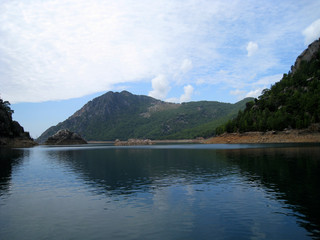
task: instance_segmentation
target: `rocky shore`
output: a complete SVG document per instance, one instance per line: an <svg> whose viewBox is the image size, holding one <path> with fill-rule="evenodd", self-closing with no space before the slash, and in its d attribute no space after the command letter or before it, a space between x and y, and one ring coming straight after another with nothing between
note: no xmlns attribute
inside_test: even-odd
<svg viewBox="0 0 320 240"><path fill-rule="evenodd" d="M120 141L118 138L114 143L115 146L126 146L143 145L151 145L154 143L149 139L130 139L127 141Z"/></svg>
<svg viewBox="0 0 320 240"><path fill-rule="evenodd" d="M12 138L8 137L0 137L0 146L7 147L19 148L32 147L38 145L33 139L25 137L16 137Z"/></svg>
<svg viewBox="0 0 320 240"><path fill-rule="evenodd" d="M232 144L245 143L320 143L320 132L316 131L302 130L289 130L285 131L279 131L257 132L233 133L225 133L221 135L211 138L205 140L204 143L211 144L224 144L228 143Z"/></svg>
<svg viewBox="0 0 320 240"><path fill-rule="evenodd" d="M0 97L0 147L31 147L37 145L30 136L29 132L25 132L23 127L16 121L12 120L12 115L14 111L10 109L10 103L7 101L3 101Z"/></svg>

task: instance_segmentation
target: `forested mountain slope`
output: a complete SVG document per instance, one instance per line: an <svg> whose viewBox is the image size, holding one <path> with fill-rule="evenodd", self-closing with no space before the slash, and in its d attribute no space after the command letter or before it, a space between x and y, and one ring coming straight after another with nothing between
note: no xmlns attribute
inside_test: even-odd
<svg viewBox="0 0 320 240"><path fill-rule="evenodd" d="M192 138L210 136L214 133L214 129L228 119L236 115L239 110L245 108L245 103L252 99L245 99L235 104L207 101L191 102L179 104L165 102L146 96L132 94L126 91L119 92L109 92L90 101L74 114L66 120L46 130L36 141L43 142L49 137L61 129L67 129L80 134L87 140L116 140L114 139L126 140L130 138L171 139L175 139Z"/></svg>
<svg viewBox="0 0 320 240"><path fill-rule="evenodd" d="M247 103L244 111L239 111L238 115L233 120L229 120L226 124L222 125L215 130L219 134L225 132L243 132L254 131L283 130L286 128L301 129L316 126L320 121L320 40L317 40L309 45L307 49L298 57L288 74L284 74L282 79L268 89L263 90L262 95L252 101Z"/></svg>

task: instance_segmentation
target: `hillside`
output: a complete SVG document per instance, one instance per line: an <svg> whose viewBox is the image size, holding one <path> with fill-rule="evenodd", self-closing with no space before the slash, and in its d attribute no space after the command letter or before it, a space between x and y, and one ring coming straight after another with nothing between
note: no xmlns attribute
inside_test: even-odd
<svg viewBox="0 0 320 240"><path fill-rule="evenodd" d="M238 115L233 120L229 120L226 124L220 126L215 130L219 134L226 132L241 132L260 131L264 132L270 130L299 129L309 128L311 130L318 131L320 120L320 40L317 40L309 45L307 49L300 54L291 70L288 74L284 74L282 79L268 89L263 90L262 95L253 101L247 103L244 111L239 111Z"/></svg>
<svg viewBox="0 0 320 240"><path fill-rule="evenodd" d="M79 110L66 120L46 130L37 140L40 144L60 129L67 129L79 133L87 140L116 140L114 139L126 140L130 138L171 139L177 139L203 137L211 136L215 128L231 117L235 116L237 112L245 107L245 103L252 99L245 99L235 104L205 101L193 102L179 104L164 102L147 96L131 94L125 90L120 93L116 92L108 92L94 99L86 104Z"/></svg>
<svg viewBox="0 0 320 240"><path fill-rule="evenodd" d="M0 98L0 146L21 147L27 147L36 145L36 144L30 136L28 132L25 132L23 128L17 121L13 121L12 116L13 110L11 110L9 101L4 101Z"/></svg>

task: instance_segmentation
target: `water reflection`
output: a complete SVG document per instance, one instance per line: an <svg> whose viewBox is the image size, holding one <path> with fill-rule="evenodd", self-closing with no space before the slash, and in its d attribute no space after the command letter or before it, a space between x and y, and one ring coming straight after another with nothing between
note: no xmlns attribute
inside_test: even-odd
<svg viewBox="0 0 320 240"><path fill-rule="evenodd" d="M320 204L320 192L318 188L320 181L320 150L316 147L293 147L289 148L276 148L246 149L218 150L217 154L232 163L237 165L240 169L242 175L246 177L248 183L262 186L272 193L272 196L276 196L278 200L283 201L289 209L292 209L296 214L294 215L300 219L299 224L305 228L316 238L320 238Z"/></svg>
<svg viewBox="0 0 320 240"><path fill-rule="evenodd" d="M0 196L7 194L8 190L9 190L12 172L12 169L21 164L22 158L24 152L22 150L5 148L0 148Z"/></svg>
<svg viewBox="0 0 320 240"><path fill-rule="evenodd" d="M57 159L62 164L68 165L84 179L88 184L92 184L99 189L100 193L111 194L130 194L139 191L146 191L161 187L165 187L174 184L178 181L203 183L212 181L226 176L235 171L234 167L222 159L217 158L215 151L203 151L171 149L141 149L129 148L127 149L97 149L93 151L53 151L47 152L51 159Z"/></svg>
<svg viewBox="0 0 320 240"><path fill-rule="evenodd" d="M319 208L317 204L320 200L317 185L319 181L319 147L292 147L281 145L274 147L245 149L241 149L228 145L226 150L222 146L210 148L204 145L187 147L176 146L160 147L133 147L123 148L96 146L82 147L63 147L57 148L39 147L0 154L3 159L12 159L7 168L1 168L1 192L9 197L1 197L0 212L0 235L5 239L63 239L103 239L106 235L111 239L309 239L307 229L314 238L319 238Z"/></svg>
<svg viewBox="0 0 320 240"><path fill-rule="evenodd" d="M241 176L248 185L264 189L268 193L270 198L274 198L284 203L286 207L294 211L296 216L299 220L299 224L311 233L313 237L320 238L320 209L319 205L320 199L320 192L316 186L320 181L320 152L318 147L290 147L282 148L273 148L233 149L171 149L125 148L97 149L90 151L48 151L49 155L52 159L70 167L76 174L81 174L81 178L95 189L96 194L115 195L123 194L127 195L139 192L148 192L177 184L218 184L223 182L228 175L228 182L232 175Z"/></svg>

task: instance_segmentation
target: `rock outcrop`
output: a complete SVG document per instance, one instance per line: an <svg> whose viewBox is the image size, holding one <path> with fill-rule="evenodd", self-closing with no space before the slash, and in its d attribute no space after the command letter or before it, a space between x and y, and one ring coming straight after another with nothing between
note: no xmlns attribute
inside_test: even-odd
<svg viewBox="0 0 320 240"><path fill-rule="evenodd" d="M121 141L117 139L114 144L116 145L114 146L126 146L143 145L151 145L153 144L151 140L149 139L130 139L127 141Z"/></svg>
<svg viewBox="0 0 320 240"><path fill-rule="evenodd" d="M46 142L44 143L47 145L68 145L83 144L87 144L87 142L77 133L72 132L67 129L64 129L60 130L55 134L48 138Z"/></svg>
<svg viewBox="0 0 320 240"><path fill-rule="evenodd" d="M319 39L310 44L307 49L304 50L298 57L295 62L294 66L292 66L291 71L293 73L295 73L300 66L300 65L302 61L306 61L309 62L317 53L320 47L320 37Z"/></svg>

